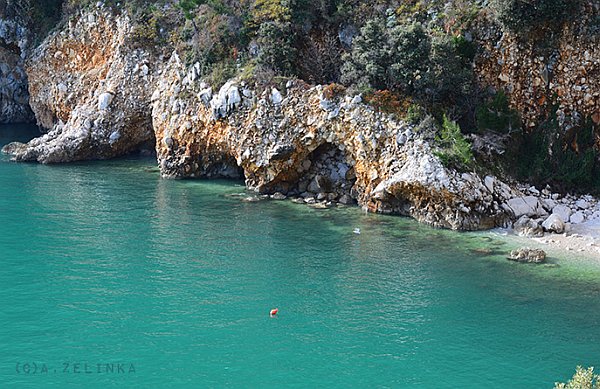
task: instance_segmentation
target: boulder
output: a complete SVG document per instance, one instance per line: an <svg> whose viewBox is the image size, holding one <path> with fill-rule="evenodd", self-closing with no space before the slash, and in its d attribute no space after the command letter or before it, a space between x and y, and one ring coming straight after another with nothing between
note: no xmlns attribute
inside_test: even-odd
<svg viewBox="0 0 600 389"><path fill-rule="evenodd" d="M308 191L314 193L329 192L331 187L331 183L330 181L327 177L320 175L316 175L313 179L308 186Z"/></svg>
<svg viewBox="0 0 600 389"><path fill-rule="evenodd" d="M101 94L98 99L98 109L101 110L107 110L110 105L113 99L113 95L110 93L106 92Z"/></svg>
<svg viewBox="0 0 600 389"><path fill-rule="evenodd" d="M559 215L552 213L542 224L542 226L546 232L547 231L552 232L560 234L564 232L565 228L565 224L564 222Z"/></svg>
<svg viewBox="0 0 600 389"><path fill-rule="evenodd" d="M271 100L273 104L278 105L282 103L283 99L282 95L281 94L276 88L272 88L271 93Z"/></svg>
<svg viewBox="0 0 600 389"><path fill-rule="evenodd" d="M241 104L241 96L235 80L230 80L222 86L217 94L213 96L210 102L210 106L212 110L213 119L217 119L225 117Z"/></svg>
<svg viewBox="0 0 600 389"><path fill-rule="evenodd" d="M544 263L546 259L546 254L543 250L539 249L524 248L520 248L511 251L508 259L514 261L525 263Z"/></svg>
<svg viewBox="0 0 600 389"><path fill-rule="evenodd" d="M570 220L571 223L574 224L579 224L584 222L585 220L585 216L583 212L579 211L571 215Z"/></svg>
<svg viewBox="0 0 600 389"><path fill-rule="evenodd" d="M277 192L270 197L274 200L284 200L288 197L280 192Z"/></svg>
<svg viewBox="0 0 600 389"><path fill-rule="evenodd" d="M544 231L541 225L539 220L532 219L527 216L523 215L513 224L513 228L516 233L521 236L532 237L540 237L544 235Z"/></svg>
<svg viewBox="0 0 600 389"><path fill-rule="evenodd" d="M354 199L350 196L346 194L345 194L341 196L339 200L339 203L346 205L351 205L355 203Z"/></svg>
<svg viewBox="0 0 600 389"><path fill-rule="evenodd" d="M552 213L557 215L566 223L570 221L570 217L572 213L571 209L567 206L560 204L558 205L557 205L552 209Z"/></svg>
<svg viewBox="0 0 600 389"><path fill-rule="evenodd" d="M534 196L524 196L522 197L518 197L508 200L507 204L513 212L515 217L518 218L525 215L530 217L534 216L538 216L546 214L541 205L538 198Z"/></svg>

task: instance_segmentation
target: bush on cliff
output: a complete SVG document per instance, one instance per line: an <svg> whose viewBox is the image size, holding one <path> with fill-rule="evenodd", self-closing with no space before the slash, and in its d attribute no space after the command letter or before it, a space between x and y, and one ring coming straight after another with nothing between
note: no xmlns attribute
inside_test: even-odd
<svg viewBox="0 0 600 389"><path fill-rule="evenodd" d="M387 18L376 18L368 21L354 40L352 51L343 56L341 81L356 91L385 90L402 95L422 105L439 118L445 113L450 112L452 116L460 118L462 123L473 127L475 104L472 64L474 49L466 40L439 33L429 34L421 24L399 24L394 14L388 14Z"/></svg>
<svg viewBox="0 0 600 389"><path fill-rule="evenodd" d="M259 49L257 60L258 64L274 71L279 74L286 75L292 75L294 72L294 66L296 50L292 45L293 41L293 36L290 32L292 27L289 22L270 21L262 24L257 34L257 41Z"/></svg>
<svg viewBox="0 0 600 389"><path fill-rule="evenodd" d="M577 366L576 371L572 378L566 383L556 383L554 389L600 389L600 376L594 374L594 368L592 367L585 369L580 366Z"/></svg>
<svg viewBox="0 0 600 389"><path fill-rule="evenodd" d="M379 18L368 21L354 40L351 53L347 54L343 57L342 76L342 82L359 90L375 89L382 90L399 90L406 94L411 94L418 89L422 79L422 74L426 73L431 45L431 40L421 25L417 24L406 26L397 24L394 16L389 16L388 19Z"/></svg>
<svg viewBox="0 0 600 389"><path fill-rule="evenodd" d="M580 5L580 0L492 0L490 5L496 14L498 19L504 27L520 35L526 34L535 29L543 29L556 30L566 21L576 14L573 10Z"/></svg>
<svg viewBox="0 0 600 389"><path fill-rule="evenodd" d="M444 115L441 129L440 129L436 138L436 142L440 150L436 154L445 166L455 168L459 170L464 170L473 166L474 159L472 152L471 145L463 135L461 132L460 126L455 122L451 121L448 117Z"/></svg>
<svg viewBox="0 0 600 389"><path fill-rule="evenodd" d="M520 180L528 181L540 186L548 184L559 190L597 193L600 189L600 154L595 146L597 128L590 119L565 131L560 129L556 115L552 115L538 128L530 132L512 134L513 147L508 150L503 160L510 175Z"/></svg>
<svg viewBox="0 0 600 389"><path fill-rule="evenodd" d="M488 131L499 133L511 133L520 130L521 126L519 113L509 107L508 98L503 91L500 91L491 98L476 109L476 123L478 132L482 133Z"/></svg>

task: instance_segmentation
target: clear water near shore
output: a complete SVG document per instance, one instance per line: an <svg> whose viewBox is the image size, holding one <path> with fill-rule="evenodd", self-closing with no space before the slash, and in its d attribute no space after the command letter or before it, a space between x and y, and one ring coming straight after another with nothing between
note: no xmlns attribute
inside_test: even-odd
<svg viewBox="0 0 600 389"><path fill-rule="evenodd" d="M600 366L600 269L580 268L558 259L560 267L527 266L505 261L510 244L489 233L467 234L431 229L404 218L365 214L357 208L318 210L284 201L245 202L235 194L245 192L242 183L219 181L173 181L160 179L153 160L133 158L55 166L10 163L5 156L0 157L0 370L0 387L87 388L124 387L327 387L510 388L552 387L554 381L568 379L577 364ZM23 363L34 363L48 372L23 372ZM121 363L125 372L107 371L105 365ZM0 131L0 145L15 137ZM279 316L270 319L268 311L278 306Z"/></svg>

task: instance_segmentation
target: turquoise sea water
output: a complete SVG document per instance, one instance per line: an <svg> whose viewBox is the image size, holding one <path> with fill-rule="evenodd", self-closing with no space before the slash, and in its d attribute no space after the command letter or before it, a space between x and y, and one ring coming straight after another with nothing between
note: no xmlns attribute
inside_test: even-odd
<svg viewBox="0 0 600 389"><path fill-rule="evenodd" d="M552 388L554 381L570 378L577 364L600 366L600 271L594 268L572 268L565 259L552 259L562 265L555 268L514 264L503 259L510 245L489 234L464 234L430 229L407 219L364 214L357 208L319 210L286 202L266 201L247 203L234 194L245 192L241 182L177 181L161 180L152 159L128 158L116 161L93 162L56 166L11 163L4 155L0 159L0 388L74 388L243 387ZM0 131L0 145L16 137L6 127ZM276 306L281 311L272 319L267 312ZM480 248L491 249L494 255L475 253Z"/></svg>

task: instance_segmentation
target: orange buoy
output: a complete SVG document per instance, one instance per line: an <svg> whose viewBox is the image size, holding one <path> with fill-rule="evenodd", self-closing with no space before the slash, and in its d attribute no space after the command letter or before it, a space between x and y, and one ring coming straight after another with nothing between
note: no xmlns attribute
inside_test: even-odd
<svg viewBox="0 0 600 389"><path fill-rule="evenodd" d="M278 308L274 308L276 309L272 309L270 312L270 316L275 316L278 312Z"/></svg>

